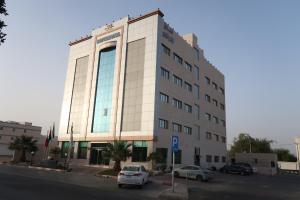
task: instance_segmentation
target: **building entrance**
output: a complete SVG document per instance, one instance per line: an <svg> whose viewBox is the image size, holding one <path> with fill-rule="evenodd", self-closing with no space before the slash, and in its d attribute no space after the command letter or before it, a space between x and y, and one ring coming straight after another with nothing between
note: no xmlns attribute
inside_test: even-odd
<svg viewBox="0 0 300 200"><path fill-rule="evenodd" d="M93 143L91 144L90 159L90 164L93 165L109 165L109 159L105 158L104 159L103 153L107 145L107 143Z"/></svg>

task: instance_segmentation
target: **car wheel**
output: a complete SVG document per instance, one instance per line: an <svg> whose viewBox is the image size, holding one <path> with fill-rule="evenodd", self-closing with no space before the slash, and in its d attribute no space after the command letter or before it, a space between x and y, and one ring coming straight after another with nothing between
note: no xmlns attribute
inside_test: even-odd
<svg viewBox="0 0 300 200"><path fill-rule="evenodd" d="M118 187L121 188L122 188L122 184L118 184Z"/></svg>
<svg viewBox="0 0 300 200"><path fill-rule="evenodd" d="M240 175L244 176L246 174L242 171L241 170Z"/></svg>
<svg viewBox="0 0 300 200"><path fill-rule="evenodd" d="M174 174L175 177L179 177L179 173L175 171Z"/></svg>

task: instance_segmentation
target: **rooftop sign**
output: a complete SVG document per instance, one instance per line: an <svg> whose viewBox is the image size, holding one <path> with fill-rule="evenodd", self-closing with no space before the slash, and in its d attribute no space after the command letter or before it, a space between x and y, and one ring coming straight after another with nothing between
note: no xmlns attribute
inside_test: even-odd
<svg viewBox="0 0 300 200"><path fill-rule="evenodd" d="M120 36L120 32L118 32L113 34L112 34L105 37L101 38L97 40L97 44L110 40Z"/></svg>

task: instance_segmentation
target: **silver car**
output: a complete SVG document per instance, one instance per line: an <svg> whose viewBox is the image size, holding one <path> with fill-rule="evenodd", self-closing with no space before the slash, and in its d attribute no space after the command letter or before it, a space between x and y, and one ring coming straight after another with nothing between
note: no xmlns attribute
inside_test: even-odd
<svg viewBox="0 0 300 200"><path fill-rule="evenodd" d="M178 168L174 170L174 176L177 177L181 177L193 179L204 181L208 181L208 180L213 178L213 172L207 169L203 168L199 166L193 165L188 165L186 166L185 166Z"/></svg>
<svg viewBox="0 0 300 200"><path fill-rule="evenodd" d="M140 187L141 187L146 183L148 182L149 173L146 170L143 165L129 165L131 166L126 166L122 169L118 175L118 180L117 178L118 186L121 187L123 186L121 185L137 185Z"/></svg>

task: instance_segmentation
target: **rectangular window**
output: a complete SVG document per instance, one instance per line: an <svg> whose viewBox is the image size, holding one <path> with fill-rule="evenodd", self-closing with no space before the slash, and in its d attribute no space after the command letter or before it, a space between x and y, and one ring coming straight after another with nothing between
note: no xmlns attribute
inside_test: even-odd
<svg viewBox="0 0 300 200"><path fill-rule="evenodd" d="M205 113L205 116L207 120L211 121L211 114L207 113Z"/></svg>
<svg viewBox="0 0 300 200"><path fill-rule="evenodd" d="M226 143L226 137L222 136L221 139L222 143Z"/></svg>
<svg viewBox="0 0 300 200"><path fill-rule="evenodd" d="M177 108L180 109L182 109L182 101L181 101L177 99L173 98L173 100L172 105Z"/></svg>
<svg viewBox="0 0 300 200"><path fill-rule="evenodd" d="M212 84L214 88L214 89L218 90L218 85L214 82L212 82Z"/></svg>
<svg viewBox="0 0 300 200"><path fill-rule="evenodd" d="M219 135L215 134L214 133L215 139L218 143L219 139Z"/></svg>
<svg viewBox="0 0 300 200"><path fill-rule="evenodd" d="M225 94L223 87L222 89L220 86L219 90L224 96L224 92Z"/></svg>
<svg viewBox="0 0 300 200"><path fill-rule="evenodd" d="M62 158L66 158L69 150L69 146L70 142L68 141L64 141L62 142L61 151L61 156ZM74 151L72 148L70 157L73 158L73 155Z"/></svg>
<svg viewBox="0 0 300 200"><path fill-rule="evenodd" d="M167 79L169 79L169 76L170 72L164 68L162 66L161 68L161 76Z"/></svg>
<svg viewBox="0 0 300 200"><path fill-rule="evenodd" d="M219 156L214 156L214 162L217 163L219 162Z"/></svg>
<svg viewBox="0 0 300 200"><path fill-rule="evenodd" d="M200 94L199 85L195 84L194 85L195 90L194 90L195 92L195 96L199 99L200 98Z"/></svg>
<svg viewBox="0 0 300 200"><path fill-rule="evenodd" d="M213 117L214 121L217 125L219 122L219 121L218 117L214 116Z"/></svg>
<svg viewBox="0 0 300 200"><path fill-rule="evenodd" d="M192 71L192 65L185 61L184 66L187 70Z"/></svg>
<svg viewBox="0 0 300 200"><path fill-rule="evenodd" d="M205 99L207 102L211 102L211 100L210 96L206 94L205 97Z"/></svg>
<svg viewBox="0 0 300 200"><path fill-rule="evenodd" d="M190 127L184 126L183 131L185 133L191 135L192 133L192 128Z"/></svg>
<svg viewBox="0 0 300 200"><path fill-rule="evenodd" d="M211 79L206 76L205 77L205 80L208 85L210 85L210 81L211 82L210 80Z"/></svg>
<svg viewBox="0 0 300 200"><path fill-rule="evenodd" d="M212 138L212 133L208 132L206 132L206 138L209 140L213 139Z"/></svg>
<svg viewBox="0 0 300 200"><path fill-rule="evenodd" d="M220 103L220 108L221 110L225 110L225 105Z"/></svg>
<svg viewBox="0 0 300 200"><path fill-rule="evenodd" d="M222 156L222 162L225 163L226 161L226 157L224 156Z"/></svg>
<svg viewBox="0 0 300 200"><path fill-rule="evenodd" d="M170 47L169 49L166 45L162 44L163 51L166 55L170 56Z"/></svg>
<svg viewBox="0 0 300 200"><path fill-rule="evenodd" d="M195 113L196 119L200 120L198 119L200 119L200 112L199 105L195 104Z"/></svg>
<svg viewBox="0 0 300 200"><path fill-rule="evenodd" d="M168 129L168 121L163 119L159 119L159 128Z"/></svg>
<svg viewBox="0 0 300 200"><path fill-rule="evenodd" d="M147 141L135 141L133 142L132 153L132 162L146 162L147 160Z"/></svg>
<svg viewBox="0 0 300 200"><path fill-rule="evenodd" d="M206 155L206 162L211 163L212 161L212 156L210 155Z"/></svg>
<svg viewBox="0 0 300 200"><path fill-rule="evenodd" d="M173 55L175 62L181 65L183 64L183 59L175 53L173 53Z"/></svg>
<svg viewBox="0 0 300 200"><path fill-rule="evenodd" d="M221 123L223 127L226 127L226 123L225 120L221 120Z"/></svg>
<svg viewBox="0 0 300 200"><path fill-rule="evenodd" d="M173 123L173 131L176 132L182 132L182 125L175 123Z"/></svg>
<svg viewBox="0 0 300 200"><path fill-rule="evenodd" d="M173 163L177 164L181 164L181 154L182 154L181 150L177 150L179 151L175 152L175 162ZM171 164L173 161L173 154L171 151Z"/></svg>
<svg viewBox="0 0 300 200"><path fill-rule="evenodd" d="M77 158L80 159L86 159L87 157L88 142L84 142L86 141L82 142L79 142L78 149Z"/></svg>
<svg viewBox="0 0 300 200"><path fill-rule="evenodd" d="M173 80L174 84L178 85L178 86L182 87L182 81L183 83L182 79L175 75L173 75Z"/></svg>
<svg viewBox="0 0 300 200"><path fill-rule="evenodd" d="M213 104L218 107L218 101L215 99L213 99Z"/></svg>
<svg viewBox="0 0 300 200"><path fill-rule="evenodd" d="M166 164L167 162L167 160L168 148L156 148L156 152L161 155L162 160L157 163L161 163Z"/></svg>
<svg viewBox="0 0 300 200"><path fill-rule="evenodd" d="M163 93L160 93L160 101L166 103L170 102L169 101L169 96Z"/></svg>
<svg viewBox="0 0 300 200"><path fill-rule="evenodd" d="M185 81L184 88L188 90L190 92L192 92L192 85Z"/></svg>
<svg viewBox="0 0 300 200"><path fill-rule="evenodd" d="M199 80L200 78L200 74L199 67L198 67L194 65L194 73L196 80Z"/></svg>
<svg viewBox="0 0 300 200"><path fill-rule="evenodd" d="M192 113L192 106L188 104L185 104L185 111L191 113Z"/></svg>

